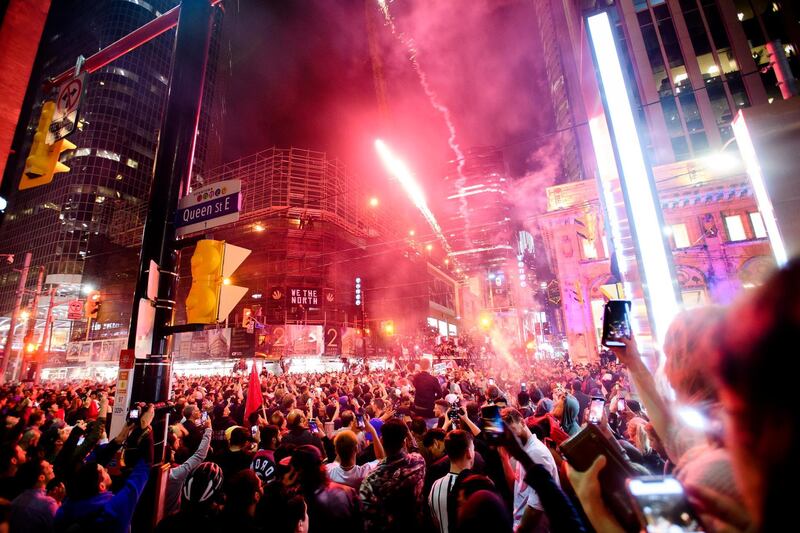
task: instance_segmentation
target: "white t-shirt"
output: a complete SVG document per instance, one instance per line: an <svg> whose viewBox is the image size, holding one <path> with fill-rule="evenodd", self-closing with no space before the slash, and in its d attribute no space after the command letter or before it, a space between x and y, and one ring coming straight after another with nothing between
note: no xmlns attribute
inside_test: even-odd
<svg viewBox="0 0 800 533"><path fill-rule="evenodd" d="M440 533L448 533L448 497L459 474L449 473L444 476L434 481L428 499L429 506L435 523L438 527Z"/></svg>
<svg viewBox="0 0 800 533"><path fill-rule="evenodd" d="M525 472L524 468L515 461L514 508L514 528L517 528L527 507L531 507L538 510L544 511L536 491L524 482ZM532 433L523 449L534 462L543 466L550 474L553 478L556 484L560 486L557 466L551 454L546 446Z"/></svg>
<svg viewBox="0 0 800 533"><path fill-rule="evenodd" d="M343 469L339 462L330 463L325 465L330 480L339 483L352 487L358 490L364 478L376 468L380 460L376 460L362 465L355 465L348 469Z"/></svg>

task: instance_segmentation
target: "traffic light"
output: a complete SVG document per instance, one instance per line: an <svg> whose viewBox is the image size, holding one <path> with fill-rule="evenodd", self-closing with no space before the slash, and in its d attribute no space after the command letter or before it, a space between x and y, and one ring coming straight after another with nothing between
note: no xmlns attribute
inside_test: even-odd
<svg viewBox="0 0 800 533"><path fill-rule="evenodd" d="M56 173L67 172L71 169L59 161L60 154L65 151L75 149L75 145L66 139L62 139L49 146L46 142L48 132L55 109L55 102L50 101L43 103L40 119L34 137L29 156L27 157L24 172L19 185L19 191L51 183Z"/></svg>
<svg viewBox="0 0 800 533"><path fill-rule="evenodd" d="M488 331L493 326L493 320L491 314L486 311L479 313L479 324L482 330Z"/></svg>
<svg viewBox="0 0 800 533"><path fill-rule="evenodd" d="M223 241L205 239L198 242L191 260L192 284L185 302L186 306L187 324L212 324L225 319L248 289L231 284L229 277L252 251L228 244Z"/></svg>
<svg viewBox="0 0 800 533"><path fill-rule="evenodd" d="M86 317L96 321L102 302L102 294L98 291L91 291L87 296L86 306L85 304Z"/></svg>

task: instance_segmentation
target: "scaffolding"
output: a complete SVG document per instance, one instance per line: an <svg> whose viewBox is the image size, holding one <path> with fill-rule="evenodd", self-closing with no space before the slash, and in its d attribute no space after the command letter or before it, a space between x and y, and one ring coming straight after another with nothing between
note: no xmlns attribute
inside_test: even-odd
<svg viewBox="0 0 800 533"><path fill-rule="evenodd" d="M351 235L364 239L389 236L391 226L385 213L369 209L366 189L361 181L349 171L339 159L328 157L326 153L304 149L273 147L207 171L202 186L229 179L241 179L243 202L239 221L221 228L231 227L279 218L297 221L299 230L309 223L325 222L336 225ZM135 246L141 242L142 228L146 215L146 201L133 204L121 202L111 221L111 235L115 243L125 246Z"/></svg>

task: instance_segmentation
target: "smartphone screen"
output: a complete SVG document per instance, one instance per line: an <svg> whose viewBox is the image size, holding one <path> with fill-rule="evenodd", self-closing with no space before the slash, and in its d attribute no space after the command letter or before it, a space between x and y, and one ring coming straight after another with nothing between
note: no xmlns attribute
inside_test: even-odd
<svg viewBox="0 0 800 533"><path fill-rule="evenodd" d="M205 411L204 410L201 414L201 422L204 423L208 420L208 413Z"/></svg>
<svg viewBox="0 0 800 533"><path fill-rule="evenodd" d="M631 339L631 330L629 316L631 303L627 300L609 300L605 305L604 311L602 344L605 346L625 346L620 340L624 338Z"/></svg>
<svg viewBox="0 0 800 533"><path fill-rule="evenodd" d="M256 437L259 431L259 429L258 425L253 425L251 428L251 433L253 437Z"/></svg>
<svg viewBox="0 0 800 533"><path fill-rule="evenodd" d="M488 381L488 385L495 385L495 380L493 378L489 378Z"/></svg>
<svg viewBox="0 0 800 533"><path fill-rule="evenodd" d="M85 436L80 436L77 442L77 446L81 446L85 440Z"/></svg>
<svg viewBox="0 0 800 533"><path fill-rule="evenodd" d="M309 420L309 428L312 429L310 430L315 432L319 429L317 424L316 421L312 420Z"/></svg>
<svg viewBox="0 0 800 533"><path fill-rule="evenodd" d="M595 424L600 422L602 418L605 404L605 399L601 398L592 398L590 403L589 410L589 422Z"/></svg>
<svg viewBox="0 0 800 533"><path fill-rule="evenodd" d="M526 392L527 388L527 386L525 382L522 382L520 386L520 388L522 392Z"/></svg>
<svg viewBox="0 0 800 533"><path fill-rule="evenodd" d="M129 412L129 419L132 420L137 420L139 417L139 410L140 409L136 408L135 409L131 409Z"/></svg>
<svg viewBox="0 0 800 533"><path fill-rule="evenodd" d="M626 410L626 402L624 398L619 398L617 401L617 406L616 408L617 412L621 412Z"/></svg>
<svg viewBox="0 0 800 533"><path fill-rule="evenodd" d="M489 440L497 440L504 432L504 428L499 407L496 405L488 405L481 408L481 412L483 423L483 431Z"/></svg>
<svg viewBox="0 0 800 533"><path fill-rule="evenodd" d="M365 428L364 418L363 415L359 414L356 415L357 427L364 429L362 428Z"/></svg>
<svg viewBox="0 0 800 533"><path fill-rule="evenodd" d="M643 526L648 533L701 532L705 530L689 505L683 487L674 477L664 477L635 477L628 480L627 487Z"/></svg>

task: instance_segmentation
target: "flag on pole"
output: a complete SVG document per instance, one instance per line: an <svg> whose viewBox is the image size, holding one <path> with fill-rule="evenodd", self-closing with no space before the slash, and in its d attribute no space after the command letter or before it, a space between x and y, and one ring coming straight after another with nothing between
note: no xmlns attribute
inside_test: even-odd
<svg viewBox="0 0 800 533"><path fill-rule="evenodd" d="M262 408L263 400L260 380L256 368L255 360L252 365L248 386L246 403L244 417L244 423L247 424L250 414Z"/></svg>

